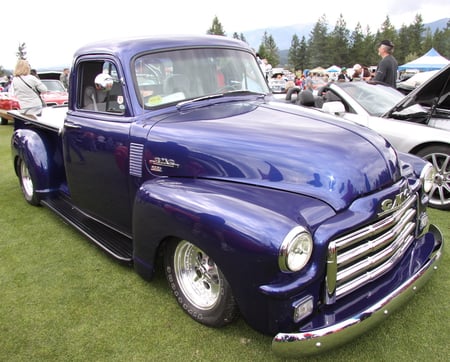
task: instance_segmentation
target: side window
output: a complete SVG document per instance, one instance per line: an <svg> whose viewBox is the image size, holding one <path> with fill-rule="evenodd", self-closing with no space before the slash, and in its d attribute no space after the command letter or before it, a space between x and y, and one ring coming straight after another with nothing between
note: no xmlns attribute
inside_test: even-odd
<svg viewBox="0 0 450 362"><path fill-rule="evenodd" d="M92 111L119 114L125 113L125 100L123 94L123 88L116 67L113 63L108 61L97 60L95 61L86 61L78 65L79 79L79 87L80 95L78 99L78 108Z"/></svg>

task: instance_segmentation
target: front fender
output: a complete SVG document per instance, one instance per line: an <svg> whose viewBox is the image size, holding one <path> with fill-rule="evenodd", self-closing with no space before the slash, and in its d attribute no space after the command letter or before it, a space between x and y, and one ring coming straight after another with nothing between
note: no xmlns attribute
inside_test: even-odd
<svg viewBox="0 0 450 362"><path fill-rule="evenodd" d="M224 253L231 253L235 250L241 252L263 250L271 254L277 251L277 245L273 245L271 241L277 233L281 239L293 226L293 221L284 216L250 201L239 188L225 182L215 182L203 180L181 179L157 179L143 184L137 194L134 207L133 228L135 243L135 259L144 260L152 266L156 250L160 241L168 237L178 237L194 242L220 264Z"/></svg>
<svg viewBox="0 0 450 362"><path fill-rule="evenodd" d="M174 237L190 241L200 248L211 257L220 268L230 284L241 311L247 320L254 319L252 324L259 330L267 327L254 325L266 321L256 321L258 315L267 314L268 296L260 289L261 285L273 283L283 277L278 264L279 248L286 235L296 226L301 225L312 231L326 218L334 214L330 208L318 200L282 191L236 183L196 179L181 179L165 178L148 181L139 188L134 204L133 219L134 253L133 258L136 271L143 277L147 279L151 278L156 260L157 251L163 240ZM255 305L260 306L261 310L255 311Z"/></svg>
<svg viewBox="0 0 450 362"><path fill-rule="evenodd" d="M26 164L28 168L35 187L35 191L41 193L48 193L57 189L61 182L60 171L55 161L56 154L54 145L47 138L45 134L29 129L18 129L12 134L11 144L12 158L16 175L18 175L18 161L20 157Z"/></svg>

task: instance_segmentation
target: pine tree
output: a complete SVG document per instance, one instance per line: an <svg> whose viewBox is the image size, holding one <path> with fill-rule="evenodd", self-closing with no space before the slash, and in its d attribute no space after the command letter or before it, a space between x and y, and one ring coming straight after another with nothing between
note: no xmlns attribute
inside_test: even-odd
<svg viewBox="0 0 450 362"><path fill-rule="evenodd" d="M207 34L212 35L218 35L225 36L226 34L217 16L215 16L213 20L211 28L207 31Z"/></svg>
<svg viewBox="0 0 450 362"><path fill-rule="evenodd" d="M302 69L303 64L302 63L302 53L300 41L297 35L295 34L294 34L291 41L291 46L288 53L288 63L291 68L295 71L296 70Z"/></svg>

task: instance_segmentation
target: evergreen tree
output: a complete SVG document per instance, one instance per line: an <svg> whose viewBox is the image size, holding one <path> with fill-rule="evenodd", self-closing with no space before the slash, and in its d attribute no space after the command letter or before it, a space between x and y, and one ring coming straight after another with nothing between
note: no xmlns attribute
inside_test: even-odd
<svg viewBox="0 0 450 362"><path fill-rule="evenodd" d="M394 43L395 46L398 38L396 29L390 21L389 16L386 16L386 18L384 22L383 22L381 26L381 30L377 32L376 42L378 43L382 41L387 39Z"/></svg>
<svg viewBox="0 0 450 362"><path fill-rule="evenodd" d="M342 14L340 14L335 26L329 37L329 43L326 61L320 64L327 67L330 66L334 63L341 66L345 65L349 66L349 62L355 57L349 55L349 43L350 33L347 28L346 23L344 19Z"/></svg>
<svg viewBox="0 0 450 362"><path fill-rule="evenodd" d="M302 69L302 51L300 41L297 35L295 34L294 34L291 41L291 46L288 53L288 63L291 68L295 71L295 70Z"/></svg>
<svg viewBox="0 0 450 362"><path fill-rule="evenodd" d="M305 38L305 36L303 36L300 43L300 57L299 62L300 68L298 69L302 70L306 69L307 59L307 42Z"/></svg>
<svg viewBox="0 0 450 362"><path fill-rule="evenodd" d="M263 36L261 45L259 51L261 58L266 58L268 62L268 63L272 65L272 67L275 67L279 65L279 50L272 36L267 33L267 31L265 31Z"/></svg>
<svg viewBox="0 0 450 362"><path fill-rule="evenodd" d="M423 48L425 52L433 48L433 36L430 28L428 28L425 30L425 34L423 39L422 50Z"/></svg>
<svg viewBox="0 0 450 362"><path fill-rule="evenodd" d="M363 65L367 64L367 60L366 55L364 44L364 35L362 31L362 25L358 22L353 32L351 33L349 43L351 58L353 63L358 63Z"/></svg>
<svg viewBox="0 0 450 362"><path fill-rule="evenodd" d="M214 35L218 35L225 36L226 34L217 16L215 16L213 20L211 28L207 31L207 34Z"/></svg>
<svg viewBox="0 0 450 362"><path fill-rule="evenodd" d="M377 51L376 36L371 31L369 26L367 26L366 29L365 33L363 35L364 37L362 46L364 50L363 51L365 61L361 61L361 63L360 64L368 66L374 65L378 63L379 59L379 57Z"/></svg>
<svg viewBox="0 0 450 362"><path fill-rule="evenodd" d="M307 50L307 64L306 64L308 68L314 67L326 64L329 60L328 49L328 25L325 13L323 14L314 26L310 34Z"/></svg>
<svg viewBox="0 0 450 362"><path fill-rule="evenodd" d="M243 33L241 32L239 35L239 39L244 42L247 43L248 43Z"/></svg>
<svg viewBox="0 0 450 362"><path fill-rule="evenodd" d="M398 40L395 49L395 56L399 64L404 64L406 59L410 53L409 41L408 40L410 36L411 30L409 27L404 24L403 24L400 29L398 35Z"/></svg>
<svg viewBox="0 0 450 362"><path fill-rule="evenodd" d="M436 30L433 39L433 46L440 54L448 59L450 59L450 21L448 21L445 29L443 30Z"/></svg>
<svg viewBox="0 0 450 362"><path fill-rule="evenodd" d="M409 51L411 52L415 51L419 51L419 53L423 53L427 50L423 48L423 40L425 29L423 22L422 16L418 13L415 17L414 21L410 26L410 36L408 41L409 47Z"/></svg>

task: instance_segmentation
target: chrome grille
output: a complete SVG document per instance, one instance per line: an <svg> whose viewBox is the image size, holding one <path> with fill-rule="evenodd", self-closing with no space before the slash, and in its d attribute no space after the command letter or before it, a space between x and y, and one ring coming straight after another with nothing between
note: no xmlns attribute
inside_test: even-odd
<svg viewBox="0 0 450 362"><path fill-rule="evenodd" d="M413 207L418 197L413 193L398 209L374 223L330 242L328 249L325 302L331 304L358 288L374 280L393 268L402 257L414 239L416 212L417 208Z"/></svg>

